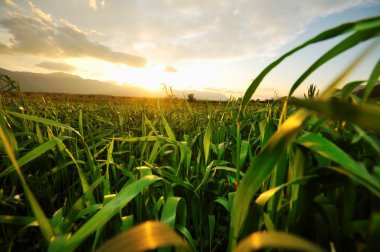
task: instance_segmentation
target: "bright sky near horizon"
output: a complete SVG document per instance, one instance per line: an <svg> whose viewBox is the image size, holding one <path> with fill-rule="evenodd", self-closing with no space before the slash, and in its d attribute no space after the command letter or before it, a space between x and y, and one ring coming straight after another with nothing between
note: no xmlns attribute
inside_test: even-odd
<svg viewBox="0 0 380 252"><path fill-rule="evenodd" d="M137 0L123 1L101 0L31 1L1 0L0 7L0 66L9 70L47 73L60 71L78 75L84 78L132 84L152 89L160 89L163 82L175 89L214 91L237 97L242 95L254 77L266 66L285 52L324 30L343 23L373 16L380 15L380 0L280 0L239 0L233 1L211 0ZM303 50L282 63L260 86L254 97L269 98L275 95L286 95L292 84L303 71L341 38L337 38ZM338 57L308 78L297 94L305 93L307 85L315 84L321 89L331 81L364 49L365 44ZM380 54L379 47L351 74L350 79L367 79Z"/></svg>

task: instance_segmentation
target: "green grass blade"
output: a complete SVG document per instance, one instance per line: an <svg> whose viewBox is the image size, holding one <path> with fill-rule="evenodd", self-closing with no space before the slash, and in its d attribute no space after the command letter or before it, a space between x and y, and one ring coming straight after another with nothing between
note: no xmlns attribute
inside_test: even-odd
<svg viewBox="0 0 380 252"><path fill-rule="evenodd" d="M296 135L299 130L308 116L307 112L303 110L299 110L286 120L276 132L269 140L261 153L253 159L244 177L241 181L237 188L232 211L229 242L229 252L236 246L236 242L239 238L244 222L250 208L253 197L261 187L263 182L268 178L277 164L277 160L272 156L280 156Z"/></svg>
<svg viewBox="0 0 380 252"><path fill-rule="evenodd" d="M181 251L190 251L190 250L184 240L178 236L178 234L166 224L159 222L147 221L126 231L112 239L108 241L96 250L97 252L120 251L125 251L132 252L154 250L161 247L175 246Z"/></svg>
<svg viewBox="0 0 380 252"><path fill-rule="evenodd" d="M212 122L213 121L209 120L204 136L203 140L204 154L205 159L205 163L207 166L209 154L210 148L211 139L212 135L212 128L213 130Z"/></svg>
<svg viewBox="0 0 380 252"><path fill-rule="evenodd" d="M380 133L380 107L376 105L370 104L353 104L335 99L331 99L327 101L313 100L301 100L294 98L292 100L296 106L300 106L313 111L322 116L325 116L334 119L342 120L354 123L364 128L372 130L377 133Z"/></svg>
<svg viewBox="0 0 380 252"><path fill-rule="evenodd" d="M17 160L18 166L21 167L34 160L42 155L56 146L57 142L55 139L51 139L35 148ZM15 169L14 165L12 165L0 173L0 178L5 176L14 171L15 171Z"/></svg>
<svg viewBox="0 0 380 252"><path fill-rule="evenodd" d="M185 226L186 224L186 204L182 197L168 197L168 198L163 208L161 216L161 222L168 224L173 230L176 224L176 219L178 215L178 224Z"/></svg>
<svg viewBox="0 0 380 252"><path fill-rule="evenodd" d="M348 97L353 93L354 89L358 87L360 85L366 81L355 81L347 84L340 90L340 97L342 101L347 101Z"/></svg>
<svg viewBox="0 0 380 252"><path fill-rule="evenodd" d="M365 87L362 103L366 102L370 95L375 85L379 79L380 73L380 60L378 60L377 63L374 68L367 83L366 88ZM378 42L380 42L379 40Z"/></svg>
<svg viewBox="0 0 380 252"><path fill-rule="evenodd" d="M278 192L288 186L296 184L301 184L308 180L312 178L316 178L319 177L315 175L311 175L309 176L305 176L299 179L296 179L285 183L278 186L272 188L262 193L256 198L255 203L259 205L264 206L268 201L272 197Z"/></svg>
<svg viewBox="0 0 380 252"><path fill-rule="evenodd" d="M333 38L354 30L354 29L358 30L365 29L371 29L378 26L378 24L380 17L375 17L359 21L343 24L323 32L293 49L289 51L283 55L278 59L265 68L252 82L246 91L242 100L239 111L239 119L245 110L248 103L259 85L266 75L274 68L278 65L285 59L293 54L309 45Z"/></svg>
<svg viewBox="0 0 380 252"><path fill-rule="evenodd" d="M323 55L308 68L296 81L293 85L289 92L288 96L290 97L303 81L311 74L317 69L325 63L334 58L338 55L355 46L362 42L366 41L372 38L380 35L379 28L373 28L373 29L357 32L351 35L339 43L328 51Z"/></svg>
<svg viewBox="0 0 380 252"><path fill-rule="evenodd" d="M29 225L37 220L36 219L35 217L20 216L4 215L0 215L0 223L6 224L19 225L26 226L24 225Z"/></svg>
<svg viewBox="0 0 380 252"><path fill-rule="evenodd" d="M106 223L125 206L135 197L146 187L161 179L158 177L153 175L149 175L142 178L130 184L124 188L108 203L98 212L81 227L77 232L73 234L71 238L67 241L65 249L68 251L71 251L78 247L83 241L100 227Z"/></svg>
<svg viewBox="0 0 380 252"><path fill-rule="evenodd" d="M175 135L166 119L165 118L163 114L161 114L161 119L164 127L169 139L173 141L176 141L176 139Z"/></svg>
<svg viewBox="0 0 380 252"><path fill-rule="evenodd" d="M3 146L15 169L18 175L25 194L30 204L30 206L39 224L39 227L46 241L50 241L54 237L54 233L49 221L45 215L42 209L26 181L24 176L18 164L8 140L2 126L0 126L0 138L2 141Z"/></svg>
<svg viewBox="0 0 380 252"><path fill-rule="evenodd" d="M341 166L346 174L351 178L355 180L372 192L378 197L380 198L380 179L373 176L365 169L365 167L358 163L354 160L346 153L333 143L319 135L310 133L299 138L296 142L327 158L335 162Z"/></svg>
<svg viewBox="0 0 380 252"><path fill-rule="evenodd" d="M28 115L15 112L7 112L8 114L18 118L36 122L46 125L54 126L76 132L79 136L81 134L69 125L58 122L53 120L35 116L31 115Z"/></svg>
<svg viewBox="0 0 380 252"><path fill-rule="evenodd" d="M243 252L255 250L260 250L266 248L276 248L292 250L297 250L313 252L321 252L325 251L318 246L310 242L295 235L283 232L270 231L268 232L257 232L252 234L240 242L234 251L235 252Z"/></svg>

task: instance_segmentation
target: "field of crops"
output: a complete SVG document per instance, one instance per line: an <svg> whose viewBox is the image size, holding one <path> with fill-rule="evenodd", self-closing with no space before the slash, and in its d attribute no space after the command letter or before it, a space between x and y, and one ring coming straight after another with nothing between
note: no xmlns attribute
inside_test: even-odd
<svg viewBox="0 0 380 252"><path fill-rule="evenodd" d="M254 249L283 249L313 251L378 251L380 231L380 102L368 98L380 75L380 62L376 64L367 80L344 84L344 78L371 50L372 46L345 69L337 69L337 78L328 88L317 93L312 85L303 99L290 98L299 85L317 68L346 50L380 35L380 16L336 27L319 35L284 55L267 67L251 84L242 99L225 102L190 102L174 98L154 99L34 95L27 96L18 91L17 82L2 76L0 131L0 251L125 251L148 250L170 251L172 245L180 251L250 251ZM288 56L307 46L343 34L347 36L308 68L292 87L288 96L270 103L254 103L250 99L266 74ZM362 98L352 94L353 89L362 84L367 85Z"/></svg>

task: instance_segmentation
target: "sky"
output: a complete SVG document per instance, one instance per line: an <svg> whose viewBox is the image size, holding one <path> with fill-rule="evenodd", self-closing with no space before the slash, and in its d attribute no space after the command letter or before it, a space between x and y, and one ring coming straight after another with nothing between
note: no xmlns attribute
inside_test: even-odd
<svg viewBox="0 0 380 252"><path fill-rule="evenodd" d="M265 67L284 53L308 39L327 29L342 23L378 15L380 14L380 0L233 0L229 1L217 0L114 0L83 0L49 1L35 0L31 1L1 0L0 5L0 66L9 70L45 73L58 72L65 72L85 78L112 82L119 85L127 83L155 90L162 89L162 83L179 90L198 90L220 92L228 96L241 97L251 82ZM343 38L341 37L304 49L286 60L266 78L255 93L254 98L267 98L286 95L294 81L321 55ZM345 53L324 66L307 79L295 94L301 95L306 92L307 86L314 84L322 90L366 47L367 43ZM346 80L367 79L375 63L379 58L380 50L378 47Z"/></svg>

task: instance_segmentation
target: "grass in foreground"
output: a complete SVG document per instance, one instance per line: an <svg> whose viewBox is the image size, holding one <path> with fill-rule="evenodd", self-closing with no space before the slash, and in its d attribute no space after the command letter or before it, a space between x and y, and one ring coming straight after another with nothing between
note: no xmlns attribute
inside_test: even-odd
<svg viewBox="0 0 380 252"><path fill-rule="evenodd" d="M275 247L281 249L313 251L355 251L362 250L375 251L380 228L380 109L378 103L367 99L380 74L379 63L374 68L366 83L365 95L361 98L351 94L350 90L362 82L344 84L339 93L334 91L346 75L360 60L353 62L330 87L318 96L303 100L291 99L293 93L309 74L329 60L360 43L379 36L380 17L377 17L339 26L321 34L284 55L265 69L251 84L241 102L232 100L226 103L188 103L183 100L164 100L137 102L63 99L54 99L48 96L34 97L1 95L0 137L1 141L0 188L0 250L49 251L79 251L119 249L154 249L160 247L160 251L168 251L169 246L196 251L244 251ZM348 35L340 43L322 56L296 81L286 98L270 104L251 103L250 99L266 74L288 56L308 45L341 35ZM17 87L16 83L4 78L4 83L9 83Z"/></svg>

